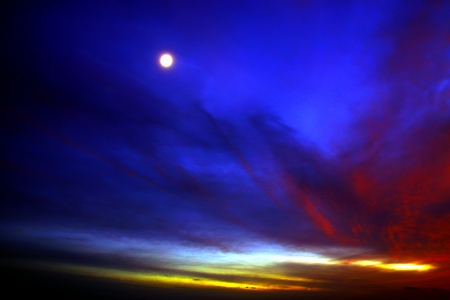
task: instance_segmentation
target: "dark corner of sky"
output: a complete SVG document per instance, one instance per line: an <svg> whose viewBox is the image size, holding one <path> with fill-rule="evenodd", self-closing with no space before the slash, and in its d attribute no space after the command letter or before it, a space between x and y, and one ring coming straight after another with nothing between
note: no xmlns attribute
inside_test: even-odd
<svg viewBox="0 0 450 300"><path fill-rule="evenodd" d="M38 294L147 298L158 297L313 297L398 297L447 296L450 282L450 4L446 1L111 1L9 1L1 5L2 29L2 97L0 113L1 150L0 265L9 283L33 286Z"/></svg>

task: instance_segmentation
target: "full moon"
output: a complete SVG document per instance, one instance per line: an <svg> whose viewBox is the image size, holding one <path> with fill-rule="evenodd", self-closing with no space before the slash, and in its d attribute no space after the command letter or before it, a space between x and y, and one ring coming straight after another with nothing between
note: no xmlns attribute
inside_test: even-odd
<svg viewBox="0 0 450 300"><path fill-rule="evenodd" d="M159 61L162 67L167 68L171 66L172 66L173 62L173 57L169 54L166 53L166 54L161 55L160 59Z"/></svg>

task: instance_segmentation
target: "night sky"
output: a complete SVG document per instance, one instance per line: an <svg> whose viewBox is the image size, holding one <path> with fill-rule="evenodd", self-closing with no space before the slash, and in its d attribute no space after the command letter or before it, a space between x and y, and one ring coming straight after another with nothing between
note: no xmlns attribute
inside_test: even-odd
<svg viewBox="0 0 450 300"><path fill-rule="evenodd" d="M450 1L109 1L19 1L3 7L1 139L0 265L8 281L38 294L70 291L129 298L182 297L301 297L305 299L391 295L410 297L448 296L450 289ZM158 61L164 52L173 55L173 65L165 69Z"/></svg>

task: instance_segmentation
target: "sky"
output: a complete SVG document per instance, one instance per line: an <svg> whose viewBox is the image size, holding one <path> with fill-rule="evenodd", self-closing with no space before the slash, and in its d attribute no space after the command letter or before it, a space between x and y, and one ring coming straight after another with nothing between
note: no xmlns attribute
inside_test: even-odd
<svg viewBox="0 0 450 300"><path fill-rule="evenodd" d="M116 284L165 292L210 293L208 297L235 294L246 298L279 295L304 297L402 295L411 297L450 292L450 1L99 1L45 1L41 3L22 1L3 6L4 29L2 50L4 82L1 116L1 140L0 265L19 274L63 274L69 282L74 275L73 289L87 288L78 279L107 280L106 291ZM173 55L173 65L165 69L158 61L164 52ZM145 299L152 291L139 294Z"/></svg>

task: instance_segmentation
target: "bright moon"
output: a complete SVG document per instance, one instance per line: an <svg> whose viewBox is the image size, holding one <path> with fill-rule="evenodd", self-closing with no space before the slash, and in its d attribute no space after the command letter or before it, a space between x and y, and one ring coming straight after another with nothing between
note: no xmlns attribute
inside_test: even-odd
<svg viewBox="0 0 450 300"><path fill-rule="evenodd" d="M160 61L159 59L161 66L164 66L162 67L166 68L170 67L173 63L173 59L171 55L169 54L164 54L160 57Z"/></svg>

